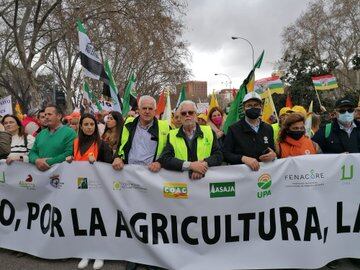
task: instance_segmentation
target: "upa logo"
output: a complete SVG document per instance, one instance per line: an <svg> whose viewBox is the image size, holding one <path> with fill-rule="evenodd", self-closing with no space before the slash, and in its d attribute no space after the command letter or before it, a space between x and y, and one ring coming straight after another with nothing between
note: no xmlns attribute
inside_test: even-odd
<svg viewBox="0 0 360 270"><path fill-rule="evenodd" d="M5 183L5 172L0 172L0 183Z"/></svg>
<svg viewBox="0 0 360 270"><path fill-rule="evenodd" d="M188 197L188 190L187 185L186 183L178 182L166 182L164 183L163 194L165 198L182 199L187 199Z"/></svg>
<svg viewBox="0 0 360 270"><path fill-rule="evenodd" d="M209 183L210 193L210 198L229 197L235 197L235 182L219 182L217 183Z"/></svg>
<svg viewBox="0 0 360 270"><path fill-rule="evenodd" d="M261 190L257 192L257 197L259 198L263 198L271 195L271 191L270 188L272 183L271 178L272 177L268 174L263 174L258 178L258 182L257 184L258 186Z"/></svg>
<svg viewBox="0 0 360 270"><path fill-rule="evenodd" d="M342 175L341 180L352 180L354 176L354 168L353 164L349 166L343 165L341 168L341 173Z"/></svg>

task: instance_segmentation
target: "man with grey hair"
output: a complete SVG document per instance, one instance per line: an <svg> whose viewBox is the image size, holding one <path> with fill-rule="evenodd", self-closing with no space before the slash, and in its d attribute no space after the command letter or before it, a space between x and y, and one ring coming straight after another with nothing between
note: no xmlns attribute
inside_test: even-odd
<svg viewBox="0 0 360 270"><path fill-rule="evenodd" d="M169 134L168 141L159 161L165 169L179 171L189 171L189 177L194 180L200 179L205 176L208 169L208 167L221 165L222 159L222 154L218 146L217 138L210 126L201 126L196 123L196 106L194 102L185 99L179 106L182 125L179 129L171 130Z"/></svg>
<svg viewBox="0 0 360 270"><path fill-rule="evenodd" d="M153 172L157 172L161 169L161 165L157 160L161 154L166 144L168 134L170 129L167 121L159 120L155 118L156 108L156 100L150 96L146 95L140 97L138 104L139 110L139 116L135 118L131 117L128 117L123 127L120 144L117 156L114 160L112 165L115 170L121 170L124 166L124 164L131 164L144 165L148 166L149 170Z"/></svg>

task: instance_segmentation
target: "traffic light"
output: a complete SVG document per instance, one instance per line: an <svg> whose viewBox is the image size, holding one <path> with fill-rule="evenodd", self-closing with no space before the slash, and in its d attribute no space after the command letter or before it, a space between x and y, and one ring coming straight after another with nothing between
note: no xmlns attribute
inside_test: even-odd
<svg viewBox="0 0 360 270"><path fill-rule="evenodd" d="M66 102L65 93L61 91L57 90L56 89L55 96L56 105L61 106L65 106L66 104Z"/></svg>

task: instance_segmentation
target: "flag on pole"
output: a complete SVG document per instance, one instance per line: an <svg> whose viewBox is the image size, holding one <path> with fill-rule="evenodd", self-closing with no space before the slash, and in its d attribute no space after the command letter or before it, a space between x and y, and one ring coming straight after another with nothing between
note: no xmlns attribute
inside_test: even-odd
<svg viewBox="0 0 360 270"><path fill-rule="evenodd" d="M315 90L329 90L333 89L338 88L337 80L336 80L335 76L334 76L330 74L326 74L328 75L317 76L313 76L312 79Z"/></svg>
<svg viewBox="0 0 360 270"><path fill-rule="evenodd" d="M211 95L210 103L208 108L208 112L206 113L210 113L211 109L215 107L219 107L219 106L214 90L213 91ZM207 117L209 118L209 114Z"/></svg>
<svg viewBox="0 0 360 270"><path fill-rule="evenodd" d="M182 101L186 100L186 93L185 84L183 84L178 98L177 103L175 108L177 109Z"/></svg>
<svg viewBox="0 0 360 270"><path fill-rule="evenodd" d="M102 110L102 107L95 97L89 86L87 82L85 80L83 87L83 94L82 103L83 107L87 107L94 113Z"/></svg>
<svg viewBox="0 0 360 270"><path fill-rule="evenodd" d="M112 74L110 66L107 59L106 61L105 59L105 71L109 79L108 81L108 85L110 89L110 93L113 105L114 112L115 111L117 111L121 113L121 109L120 104L118 97L118 90Z"/></svg>
<svg viewBox="0 0 360 270"><path fill-rule="evenodd" d="M163 120L167 120L170 127L171 123L172 114L171 107L170 95L169 91L166 91L166 105L161 119Z"/></svg>
<svg viewBox="0 0 360 270"><path fill-rule="evenodd" d="M104 67L99 58L95 50L95 48L91 42L84 27L80 20L77 21L77 26L79 37L79 43L80 55L81 63L83 67L83 73L85 77L89 77L97 80L101 80L105 81L108 80Z"/></svg>
<svg viewBox="0 0 360 270"><path fill-rule="evenodd" d="M134 92L135 83L136 77L135 79L135 74L132 73L130 77L124 93L123 102L122 114L125 118L130 109L130 105L131 97L132 95L136 102L136 97L133 96Z"/></svg>
<svg viewBox="0 0 360 270"><path fill-rule="evenodd" d="M258 93L263 98L265 98L267 95L267 89L270 89L270 91L273 95L275 93L280 94L284 94L283 82L280 80L279 76L271 76L273 77L269 77L258 80L255 81L254 91Z"/></svg>
<svg viewBox="0 0 360 270"><path fill-rule="evenodd" d="M313 134L312 133L312 122L313 106L313 102L312 100L309 106L307 117L305 122L305 126L306 134L309 138L311 138Z"/></svg>
<svg viewBox="0 0 360 270"><path fill-rule="evenodd" d="M159 99L157 103L156 114L158 116L159 116L164 112L166 104L166 100L167 102L165 95L165 93L166 92L162 91L159 97Z"/></svg>
<svg viewBox="0 0 360 270"><path fill-rule="evenodd" d="M240 87L234 100L231 104L228 115L224 124L223 129L224 133L226 134L228 130L228 129L231 125L239 120L244 114L243 110L242 101L245 95L249 92L253 91L254 89L255 73L255 69L261 67L262 62L264 54L264 49L261 54L257 60L253 68L248 75L246 79L245 79Z"/></svg>
<svg viewBox="0 0 360 270"><path fill-rule="evenodd" d="M288 93L287 95L286 102L285 106L291 108L293 107L293 103L292 102L291 97Z"/></svg>

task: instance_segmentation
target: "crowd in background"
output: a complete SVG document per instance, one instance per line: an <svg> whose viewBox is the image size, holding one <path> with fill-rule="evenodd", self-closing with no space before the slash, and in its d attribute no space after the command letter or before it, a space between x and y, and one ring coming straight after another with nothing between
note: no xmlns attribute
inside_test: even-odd
<svg viewBox="0 0 360 270"><path fill-rule="evenodd" d="M262 162L271 162L278 158L287 158L292 156L335 153L360 153L360 108L353 100L342 98L336 101L335 110L331 113L324 111L320 115L313 113L309 114L303 106L285 107L279 111L279 121L270 125L261 120L263 105L261 97L254 92L250 92L243 98L242 107L244 115L240 120L230 126L226 134L222 131L227 116L221 108L213 107L206 113L197 113L196 103L188 100L183 101L173 113L171 123L156 116L156 100L150 96L140 96L137 110L129 112L125 117L119 112L115 111L92 114L75 112L65 117L56 105L49 105L38 111L30 110L28 115L21 120L15 115L2 116L0 128L0 154L9 166L13 161L31 162L41 171L46 171L54 164L63 162L84 161L91 163L98 161L108 163L116 170L122 170L127 163L147 166L154 174L162 168L178 171L188 171L190 179L196 180L204 177L209 167L231 164L245 164L253 171L259 170ZM89 262L89 258L83 258L78 265L79 269L85 268ZM95 260L94 269L100 269L104 264L103 260ZM310 133L306 134L306 120L312 117ZM128 262L127 270L136 269L138 265ZM146 266L149 270L155 267Z"/></svg>

